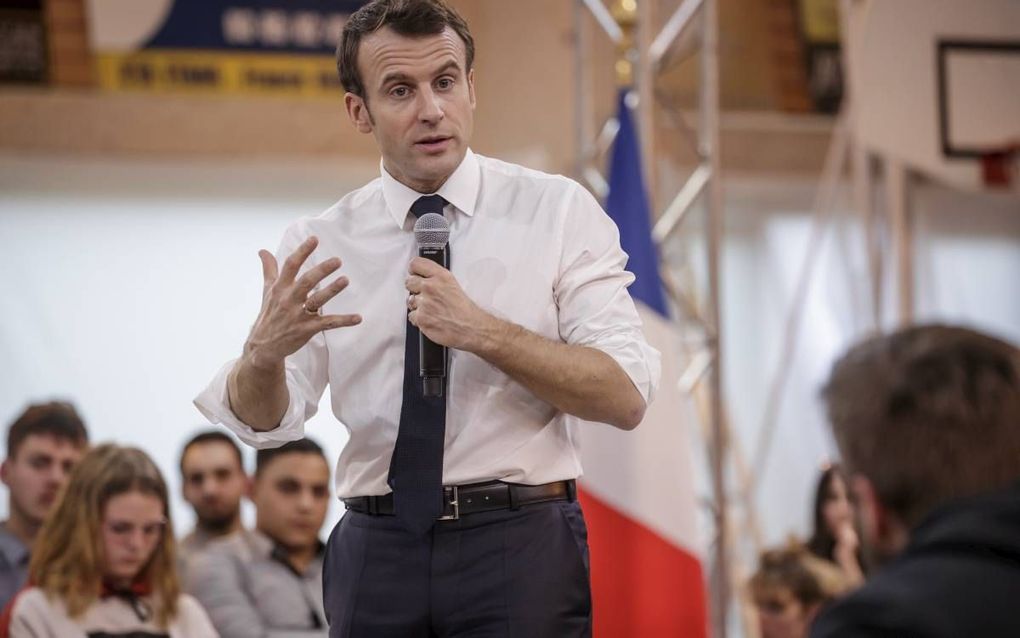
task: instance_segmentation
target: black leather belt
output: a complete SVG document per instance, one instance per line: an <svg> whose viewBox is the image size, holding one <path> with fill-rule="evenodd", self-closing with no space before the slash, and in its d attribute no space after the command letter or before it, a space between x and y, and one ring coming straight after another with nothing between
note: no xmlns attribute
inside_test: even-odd
<svg viewBox="0 0 1020 638"><path fill-rule="evenodd" d="M443 515L436 520L456 520L463 516L476 513L506 509L515 510L520 507L539 503L559 501L572 501L576 499L576 484L574 480L567 480L532 486L495 481L457 486L443 486ZM392 493L386 495L354 497L342 499L346 508L363 514L390 516L394 514Z"/></svg>

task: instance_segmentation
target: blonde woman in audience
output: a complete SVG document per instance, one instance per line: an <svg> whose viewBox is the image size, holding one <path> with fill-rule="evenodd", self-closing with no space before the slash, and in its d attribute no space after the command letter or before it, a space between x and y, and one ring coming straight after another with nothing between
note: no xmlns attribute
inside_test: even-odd
<svg viewBox="0 0 1020 638"><path fill-rule="evenodd" d="M39 534L29 567L29 585L11 603L0 622L0 637L21 638L44 636L66 638L134 636L174 638L208 638L217 636L203 608L192 598L181 593L176 570L175 545L170 523L167 486L154 462L141 450L107 444L90 451L77 466L59 503Z"/></svg>
<svg viewBox="0 0 1020 638"><path fill-rule="evenodd" d="M815 556L799 542L791 540L786 547L767 551L762 554L758 570L749 581L749 590L758 614L760 638L806 638L812 622L822 606L849 590L850 586L843 572L831 563Z"/></svg>

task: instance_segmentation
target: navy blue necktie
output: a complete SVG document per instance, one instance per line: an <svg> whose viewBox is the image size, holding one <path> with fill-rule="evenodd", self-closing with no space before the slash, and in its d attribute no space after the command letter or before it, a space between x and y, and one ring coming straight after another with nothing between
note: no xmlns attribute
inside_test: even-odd
<svg viewBox="0 0 1020 638"><path fill-rule="evenodd" d="M420 534L427 532L442 512L442 479L447 391L439 397L425 397L419 366L420 349L419 330L408 321L406 325L405 356L402 405L397 438L391 460L388 483L393 491L395 515L407 529ZM420 197L411 207L411 211L417 218L429 212L442 214L445 201L439 194Z"/></svg>

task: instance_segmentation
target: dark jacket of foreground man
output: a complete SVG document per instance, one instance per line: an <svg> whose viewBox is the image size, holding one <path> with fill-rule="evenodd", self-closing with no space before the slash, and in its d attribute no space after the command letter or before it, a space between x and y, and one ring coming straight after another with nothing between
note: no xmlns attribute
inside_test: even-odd
<svg viewBox="0 0 1020 638"><path fill-rule="evenodd" d="M905 551L873 575L862 588L823 611L812 629L811 638L861 637L866 638L1020 638L1020 482L1007 489L951 503L936 510L915 529Z"/></svg>

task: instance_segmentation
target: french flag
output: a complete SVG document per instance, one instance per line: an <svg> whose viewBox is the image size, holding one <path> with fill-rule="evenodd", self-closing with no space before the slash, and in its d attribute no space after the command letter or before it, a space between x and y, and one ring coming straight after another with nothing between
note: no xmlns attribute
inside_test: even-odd
<svg viewBox="0 0 1020 638"><path fill-rule="evenodd" d="M589 531L595 638L650 638L669 637L702 638L707 635L706 593L695 521L696 500L687 423L683 423L684 403L676 382L680 374L678 358L680 344L668 312L658 268L657 252L651 236L650 208L642 174L640 147L625 89L619 93L618 118L620 126L611 155L606 209L619 228L622 248L629 254L628 268L637 278L629 290L638 308L650 344L662 353L662 380L654 402L648 407L642 424L633 432L624 432L608 426L589 424L582 431L582 457L585 470L579 492Z"/></svg>

